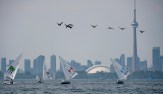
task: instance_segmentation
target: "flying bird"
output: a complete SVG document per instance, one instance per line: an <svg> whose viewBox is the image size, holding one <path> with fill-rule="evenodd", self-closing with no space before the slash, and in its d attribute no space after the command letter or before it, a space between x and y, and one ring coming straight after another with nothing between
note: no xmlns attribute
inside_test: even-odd
<svg viewBox="0 0 163 94"><path fill-rule="evenodd" d="M63 22L59 23L57 23L59 27L60 26L61 26Z"/></svg>
<svg viewBox="0 0 163 94"><path fill-rule="evenodd" d="M70 29L74 26L71 24L66 25L65 23L66 28L70 28Z"/></svg>
<svg viewBox="0 0 163 94"><path fill-rule="evenodd" d="M122 30L126 29L127 28L120 27L118 27Z"/></svg>
<svg viewBox="0 0 163 94"><path fill-rule="evenodd" d="M94 28L95 28L99 25L90 25Z"/></svg>
<svg viewBox="0 0 163 94"><path fill-rule="evenodd" d="M110 27L107 28L110 29L114 30L114 28Z"/></svg>
<svg viewBox="0 0 163 94"><path fill-rule="evenodd" d="M144 33L146 31L140 30L139 29L140 33Z"/></svg>

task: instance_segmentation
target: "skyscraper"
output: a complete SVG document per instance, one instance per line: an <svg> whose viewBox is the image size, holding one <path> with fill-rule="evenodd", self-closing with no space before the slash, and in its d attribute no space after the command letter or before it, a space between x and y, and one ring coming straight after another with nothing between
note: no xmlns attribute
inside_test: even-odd
<svg viewBox="0 0 163 94"><path fill-rule="evenodd" d="M1 72L4 73L6 72L6 58L1 58Z"/></svg>
<svg viewBox="0 0 163 94"><path fill-rule="evenodd" d="M132 69L133 73L135 71L137 71L136 65L137 67L136 63L137 65L137 59L138 61L137 56L138 58L137 51L137 43L136 30L138 26L138 24L136 20L136 4L135 0L134 1L134 19L132 24L133 30L133 56L132 60L133 58L132 63Z"/></svg>
<svg viewBox="0 0 163 94"><path fill-rule="evenodd" d="M9 60L9 66L15 61L13 60Z"/></svg>
<svg viewBox="0 0 163 94"><path fill-rule="evenodd" d="M129 72L132 72L132 57L127 57L127 68Z"/></svg>
<svg viewBox="0 0 163 94"><path fill-rule="evenodd" d="M143 60L145 61L141 61L140 64L140 70L143 71L147 71L147 60Z"/></svg>
<svg viewBox="0 0 163 94"><path fill-rule="evenodd" d="M125 64L125 54L121 54L120 59L120 66L121 64L124 68Z"/></svg>
<svg viewBox="0 0 163 94"><path fill-rule="evenodd" d="M81 69L81 64L74 60L71 60L70 65L72 67L77 71L80 71Z"/></svg>
<svg viewBox="0 0 163 94"><path fill-rule="evenodd" d="M101 63L101 61L96 60L95 63L95 65L100 65Z"/></svg>
<svg viewBox="0 0 163 94"><path fill-rule="evenodd" d="M38 74L38 68L37 59L34 59L33 62L33 74L36 75Z"/></svg>
<svg viewBox="0 0 163 94"><path fill-rule="evenodd" d="M53 54L50 58L50 70L52 75L54 76L56 72L56 56L54 55Z"/></svg>
<svg viewBox="0 0 163 94"><path fill-rule="evenodd" d="M160 58L161 70L163 73L163 55L161 56L160 57Z"/></svg>
<svg viewBox="0 0 163 94"><path fill-rule="evenodd" d="M30 59L25 59L24 62L24 72L26 73L27 72L31 72L30 63Z"/></svg>
<svg viewBox="0 0 163 94"><path fill-rule="evenodd" d="M87 66L88 68L92 66L93 66L93 64L91 60L87 60Z"/></svg>
<svg viewBox="0 0 163 94"><path fill-rule="evenodd" d="M110 72L112 73L116 72L115 71L113 64L111 64L110 67Z"/></svg>
<svg viewBox="0 0 163 94"><path fill-rule="evenodd" d="M115 61L120 64L120 59L119 58L115 58Z"/></svg>
<svg viewBox="0 0 163 94"><path fill-rule="evenodd" d="M153 47L152 53L153 61L153 71L161 71L160 58L160 47Z"/></svg>
<svg viewBox="0 0 163 94"><path fill-rule="evenodd" d="M41 56L37 57L37 61L38 69L38 74L42 74L43 72L43 65L45 62L45 57L43 55L39 55ZM45 65L46 65L46 64L45 63Z"/></svg>

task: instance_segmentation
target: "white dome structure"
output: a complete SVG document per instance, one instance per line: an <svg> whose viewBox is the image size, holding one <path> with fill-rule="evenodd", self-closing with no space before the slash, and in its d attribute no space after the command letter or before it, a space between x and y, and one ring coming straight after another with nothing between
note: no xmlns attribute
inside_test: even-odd
<svg viewBox="0 0 163 94"><path fill-rule="evenodd" d="M91 67L86 70L87 73L94 73L103 71L104 72L110 72L110 68L108 66L100 65L95 65Z"/></svg>

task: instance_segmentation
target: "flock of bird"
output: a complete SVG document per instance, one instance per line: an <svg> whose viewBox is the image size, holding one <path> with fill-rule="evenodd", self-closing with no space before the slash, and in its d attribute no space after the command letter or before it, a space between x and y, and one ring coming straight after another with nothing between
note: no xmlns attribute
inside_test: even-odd
<svg viewBox="0 0 163 94"><path fill-rule="evenodd" d="M63 24L67 27L65 28L70 28L70 29L74 27L74 25L72 24ZM123 27L119 27L120 30L125 30L127 28ZM113 27L109 27L106 29L113 30L115 29ZM92 28L95 28L99 25L91 25ZM56 23L59 25L57 26L61 26L63 23L62 21L61 23ZM140 30L139 31L140 33L144 33L146 31Z"/></svg>

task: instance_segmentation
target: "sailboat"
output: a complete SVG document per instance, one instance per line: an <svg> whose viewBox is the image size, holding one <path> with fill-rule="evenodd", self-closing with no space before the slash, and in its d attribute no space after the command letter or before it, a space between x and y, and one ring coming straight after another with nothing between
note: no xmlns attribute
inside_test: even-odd
<svg viewBox="0 0 163 94"><path fill-rule="evenodd" d="M45 62L43 65L43 78L44 80L48 80L52 79L52 76L48 69L46 67Z"/></svg>
<svg viewBox="0 0 163 94"><path fill-rule="evenodd" d="M124 82L124 80L126 80L128 75L130 74L126 68L126 67L121 66L118 62L116 62L112 59L110 59L113 64L115 71L117 74L119 79L118 79L116 83L119 84L123 84Z"/></svg>
<svg viewBox="0 0 163 94"><path fill-rule="evenodd" d="M39 80L38 83L43 83L43 79L44 81L46 77L45 73L46 75L45 70L45 63L43 61L43 72L42 77L40 77L37 75L36 79L38 77Z"/></svg>
<svg viewBox="0 0 163 94"><path fill-rule="evenodd" d="M21 53L14 61L9 67L4 76L5 76L4 79L4 84L9 84L7 85L14 84L15 84L13 81L15 77L19 67L19 62L23 54Z"/></svg>
<svg viewBox="0 0 163 94"><path fill-rule="evenodd" d="M43 83L43 80L47 80L52 79L50 72L49 73L44 62L43 63L43 73L42 78L39 78L37 74L37 78L36 76L37 80L39 79L38 83Z"/></svg>
<svg viewBox="0 0 163 94"><path fill-rule="evenodd" d="M75 77L77 74L74 70L68 63L69 62L66 62L63 58L59 56L60 62L65 76L65 80L62 81L61 84L70 84L70 81L69 80Z"/></svg>

